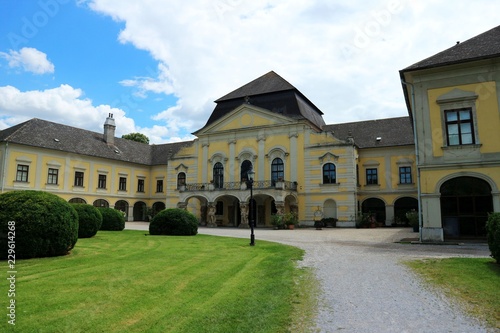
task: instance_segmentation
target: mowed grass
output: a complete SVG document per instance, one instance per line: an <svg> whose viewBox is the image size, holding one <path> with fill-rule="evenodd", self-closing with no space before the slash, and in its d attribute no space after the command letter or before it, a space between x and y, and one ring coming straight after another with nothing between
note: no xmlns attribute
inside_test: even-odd
<svg viewBox="0 0 500 333"><path fill-rule="evenodd" d="M307 309L313 302L304 291L302 283L309 279L302 269L297 268L296 261L302 259L303 251L297 248L269 242L259 241L255 247L249 247L249 240L201 235L187 237L155 236L146 236L144 231L125 230L120 232L99 231L95 237L88 239L80 239L70 255L62 257L22 260L16 263L17 274L16 287L16 327L9 326L5 314L0 327L0 331L37 332L271 332L288 332L291 324L303 321L300 313L296 313L297 305L304 301ZM6 314L7 300L4 295L1 306Z"/></svg>
<svg viewBox="0 0 500 333"><path fill-rule="evenodd" d="M500 265L497 265L493 259L485 258L452 258L448 259L429 259L406 262L406 264L419 274L427 281L443 290L446 295L458 301L462 305L469 314L484 321L494 328L500 329Z"/></svg>

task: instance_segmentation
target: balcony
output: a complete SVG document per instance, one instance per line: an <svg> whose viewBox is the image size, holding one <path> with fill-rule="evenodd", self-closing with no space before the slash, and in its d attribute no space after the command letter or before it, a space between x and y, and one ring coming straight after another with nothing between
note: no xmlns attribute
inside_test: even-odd
<svg viewBox="0 0 500 333"><path fill-rule="evenodd" d="M184 192L212 191L225 191L244 190L248 190L247 182L243 181L241 182L224 182L221 186L217 186L213 183L196 183L181 185L178 188L179 191ZM260 181L254 180L253 185L253 190L272 190L286 190L297 191L297 182L287 181L270 180L266 180Z"/></svg>

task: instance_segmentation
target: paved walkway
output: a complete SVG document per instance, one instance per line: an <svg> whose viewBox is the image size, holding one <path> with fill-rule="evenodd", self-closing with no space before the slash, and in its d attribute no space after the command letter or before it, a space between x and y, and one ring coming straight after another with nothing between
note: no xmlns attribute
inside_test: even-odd
<svg viewBox="0 0 500 333"><path fill-rule="evenodd" d="M306 252L302 265L313 268L321 283L322 291L315 332L353 332L357 333L388 332L490 332L474 319L466 316L459 307L450 303L441 294L422 283L416 276L403 265L400 261L420 258L443 257L489 257L489 250L486 244L467 243L462 245L418 245L395 243L401 240L415 238L419 236L408 228L385 228L367 229L327 228L320 231L313 229L279 230L255 229L256 247L260 240L274 241L303 248ZM198 233L250 239L250 229L221 228L208 228L200 227ZM127 229L149 230L146 222L131 222L126 225Z"/></svg>

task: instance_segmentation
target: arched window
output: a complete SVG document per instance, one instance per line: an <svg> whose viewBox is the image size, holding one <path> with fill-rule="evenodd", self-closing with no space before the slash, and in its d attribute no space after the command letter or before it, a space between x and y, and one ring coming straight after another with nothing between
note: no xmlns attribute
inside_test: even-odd
<svg viewBox="0 0 500 333"><path fill-rule="evenodd" d="M283 180L284 176L284 164L281 158L276 158L272 161L271 168L271 178L273 185L274 185L277 180Z"/></svg>
<svg viewBox="0 0 500 333"><path fill-rule="evenodd" d="M183 185L185 185L186 181L186 174L184 172L180 172L177 177L177 186L178 188Z"/></svg>
<svg viewBox="0 0 500 333"><path fill-rule="evenodd" d="M69 203L75 203L82 204L86 204L86 201L84 199L80 198L73 198L69 200Z"/></svg>
<svg viewBox="0 0 500 333"><path fill-rule="evenodd" d="M336 168L334 164L332 163L328 163L323 166L323 184L335 184L336 182Z"/></svg>
<svg viewBox="0 0 500 333"><path fill-rule="evenodd" d="M253 167L252 168L252 163L248 160L246 160L242 162L240 173L241 177L241 181L248 181L248 171L250 171Z"/></svg>
<svg viewBox="0 0 500 333"><path fill-rule="evenodd" d="M106 200L102 199L98 199L94 201L93 204L94 207L104 207L109 208L109 204Z"/></svg>
<svg viewBox="0 0 500 333"><path fill-rule="evenodd" d="M213 170L213 177L214 187L217 188L223 188L224 182L224 168L222 164L223 163L218 162L214 165Z"/></svg>

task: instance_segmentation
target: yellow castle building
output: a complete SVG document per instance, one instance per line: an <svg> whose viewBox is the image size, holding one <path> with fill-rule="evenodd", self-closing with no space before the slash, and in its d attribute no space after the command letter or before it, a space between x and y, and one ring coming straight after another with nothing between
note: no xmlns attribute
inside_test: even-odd
<svg viewBox="0 0 500 333"><path fill-rule="evenodd" d="M35 189L55 193L70 202L80 202L119 209L125 213L128 221L143 220L165 208L177 207L186 208L198 217L201 225L245 227L253 220L257 227L270 227L273 215L295 212L302 226L311 226L320 218L335 218L337 227L355 227L363 213L372 216L381 226L403 225L408 211L422 209L421 240L443 241L448 238L485 236L484 225L487 212L500 210L500 146L500 119L497 90L499 53L493 46L469 58L467 51L483 38L497 38L493 45L499 45L497 28L407 68L400 72L410 116L339 124L325 124L322 112L296 88L276 73L271 71L216 100L216 105L206 124L194 133L196 140L178 143L149 145L115 137L116 124L112 114L105 120L103 132L98 133L38 119L32 119L0 132L0 192L22 189ZM249 178L252 174L254 216L249 220L250 186Z"/></svg>

